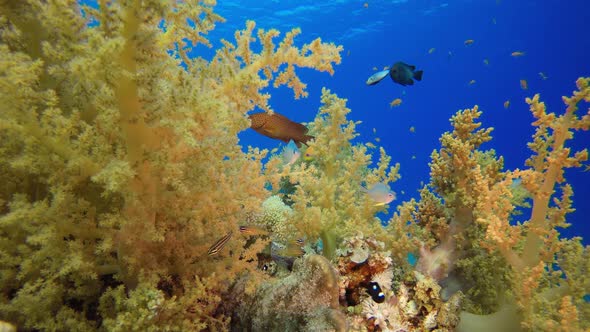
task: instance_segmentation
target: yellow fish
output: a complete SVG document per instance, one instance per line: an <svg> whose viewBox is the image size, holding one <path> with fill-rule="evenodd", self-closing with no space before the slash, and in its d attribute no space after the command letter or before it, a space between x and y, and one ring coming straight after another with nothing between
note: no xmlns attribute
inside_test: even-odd
<svg viewBox="0 0 590 332"><path fill-rule="evenodd" d="M266 112L260 112L249 115L251 122L250 128L263 135L271 138L278 139L287 143L291 140L293 140L298 148L302 143L307 145L307 142L315 137L308 135L307 136L308 128L302 124L292 121L286 117L276 112L275 111L272 115Z"/></svg>
<svg viewBox="0 0 590 332"><path fill-rule="evenodd" d="M314 148L312 147L307 147L304 153L303 158L306 161L310 161L314 159L316 155L316 152Z"/></svg>
<svg viewBox="0 0 590 332"><path fill-rule="evenodd" d="M513 53L512 51L511 56L516 57L520 57L525 55L525 52L520 51L516 51L514 52Z"/></svg>
<svg viewBox="0 0 590 332"><path fill-rule="evenodd" d="M508 108L510 105L510 101L508 100L506 100L503 105L504 105L504 108L507 109L508 109Z"/></svg>
<svg viewBox="0 0 590 332"><path fill-rule="evenodd" d="M415 132L415 127L413 126L412 125L409 129L410 132L413 133Z"/></svg>

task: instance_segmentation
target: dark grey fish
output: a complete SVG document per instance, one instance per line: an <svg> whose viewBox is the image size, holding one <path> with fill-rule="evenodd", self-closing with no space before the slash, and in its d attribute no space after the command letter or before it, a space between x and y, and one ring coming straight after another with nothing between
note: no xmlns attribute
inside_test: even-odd
<svg viewBox="0 0 590 332"><path fill-rule="evenodd" d="M385 296L380 286L377 282L371 282L365 287L367 288L367 292L372 298L375 302L380 303L384 302L385 298Z"/></svg>
<svg viewBox="0 0 590 332"><path fill-rule="evenodd" d="M389 73L392 80L397 83L404 86L409 85L414 85L414 80L421 81L423 73L423 70L416 71L416 66L406 64L402 62L395 62L390 69Z"/></svg>

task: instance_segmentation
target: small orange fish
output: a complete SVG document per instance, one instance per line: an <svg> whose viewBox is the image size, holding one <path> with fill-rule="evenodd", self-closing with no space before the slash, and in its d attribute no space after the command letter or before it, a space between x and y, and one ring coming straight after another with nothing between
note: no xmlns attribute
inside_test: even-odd
<svg viewBox="0 0 590 332"><path fill-rule="evenodd" d="M307 136L308 128L302 124L292 121L286 117L276 112L275 111L272 115L266 112L260 112L249 115L251 122L251 128L257 132L265 136L283 141L287 143L291 140L293 140L298 148L302 143L307 145L307 142L315 137L308 135Z"/></svg>
<svg viewBox="0 0 590 332"><path fill-rule="evenodd" d="M409 129L410 132L413 133L415 132L415 127L413 126L412 125Z"/></svg>
<svg viewBox="0 0 590 332"><path fill-rule="evenodd" d="M514 52L513 53L512 51L511 56L516 57L520 57L525 55L525 52L520 51L516 51Z"/></svg>
<svg viewBox="0 0 590 332"><path fill-rule="evenodd" d="M398 98L396 99L395 99L391 102L390 103L390 108L392 108L398 106L402 104L402 99Z"/></svg>
<svg viewBox="0 0 590 332"><path fill-rule="evenodd" d="M467 39L469 40L465 40L464 43L465 46L468 46L474 43L474 40L472 39Z"/></svg>
<svg viewBox="0 0 590 332"><path fill-rule="evenodd" d="M506 100L503 105L505 109L509 109L508 108L510 105L510 100Z"/></svg>
<svg viewBox="0 0 590 332"><path fill-rule="evenodd" d="M270 233L269 232L260 227L252 225L240 225L239 228L240 233L244 235L251 236L263 235L267 235Z"/></svg>
<svg viewBox="0 0 590 332"><path fill-rule="evenodd" d="M528 83L525 79L521 79L520 81L520 85L523 90L527 90L528 88Z"/></svg>

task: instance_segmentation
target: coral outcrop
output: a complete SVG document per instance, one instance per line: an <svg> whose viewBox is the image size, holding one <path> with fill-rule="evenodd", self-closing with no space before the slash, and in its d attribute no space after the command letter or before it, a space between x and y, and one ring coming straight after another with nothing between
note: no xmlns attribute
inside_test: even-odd
<svg viewBox="0 0 590 332"><path fill-rule="evenodd" d="M96 7L81 5L75 0L0 1L0 262L0 318L2 328L45 331L213 331L221 330L340 331L476 331L484 324L518 331L589 330L590 252L578 238L562 239L558 229L569 226L565 218L572 209L573 188L566 181L564 170L585 165L588 150L574 151L567 145L577 130L590 130L590 110L580 115L578 107L590 102L590 78L580 78L563 114L548 113L538 94L528 100L537 128L530 145L532 156L521 169L505 170L502 157L484 147L491 139L492 128L481 128L478 106L457 112L451 119L452 131L442 134L440 148L432 154L430 183L420 190L419 200L378 204L366 193L374 184L395 189L399 168L385 152L371 143L351 143L358 135L345 100L323 88L319 112L308 127L315 139L308 142L306 157L288 165L274 152L239 146L238 133L249 128L248 113L256 108L272 113L269 90L284 85L293 90L295 98L307 96L306 86L296 74L296 68L305 67L332 74L343 47L318 40L296 47L297 28L278 39L279 31L258 29L252 20L208 60L191 53L196 44L210 45L206 34L223 20L212 10L216 1L98 0ZM381 220L378 215L395 208L390 220Z"/></svg>

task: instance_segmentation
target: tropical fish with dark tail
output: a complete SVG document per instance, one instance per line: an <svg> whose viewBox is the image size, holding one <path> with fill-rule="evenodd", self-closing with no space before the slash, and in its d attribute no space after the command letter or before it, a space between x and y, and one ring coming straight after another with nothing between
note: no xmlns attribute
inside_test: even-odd
<svg viewBox="0 0 590 332"><path fill-rule="evenodd" d="M390 69L378 72L374 74L367 80L366 85L374 85L378 83L382 80L389 74L390 78L395 82L401 85L405 86L414 84L414 80L421 81L423 73L423 70L416 70L416 66L407 64L402 62L397 62L392 65Z"/></svg>
<svg viewBox="0 0 590 332"><path fill-rule="evenodd" d="M390 70L390 76L393 81L404 86L409 85L413 85L414 83L413 79L418 80L416 81L421 81L423 73L423 71L421 70L416 71L416 66L406 64L402 62L396 62Z"/></svg>

